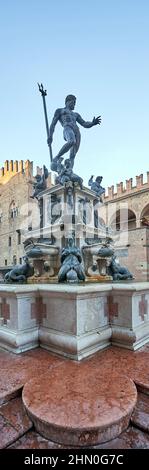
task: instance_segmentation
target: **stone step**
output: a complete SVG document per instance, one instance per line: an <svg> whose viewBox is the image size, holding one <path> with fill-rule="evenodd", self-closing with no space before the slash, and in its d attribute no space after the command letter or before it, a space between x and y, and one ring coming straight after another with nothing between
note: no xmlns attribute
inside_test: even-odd
<svg viewBox="0 0 149 470"><path fill-rule="evenodd" d="M133 382L127 377L114 374L100 374L100 363L98 374L95 374L95 370L87 364L79 368L79 364L66 362L61 368L56 368L41 377L36 377L25 384L22 397L28 414L34 424L37 431L46 438L65 445L78 446L85 446L94 445L108 441L118 436L128 427L131 415L136 403L137 397L137 391Z"/></svg>
<svg viewBox="0 0 149 470"><path fill-rule="evenodd" d="M131 417L131 422L137 427L149 433L149 396L142 393L138 393L138 397L136 406Z"/></svg>
<svg viewBox="0 0 149 470"><path fill-rule="evenodd" d="M31 430L26 433L20 438L9 446L10 449L60 449L64 448L64 446L60 444L56 443L46 439L34 430Z"/></svg>
<svg viewBox="0 0 149 470"><path fill-rule="evenodd" d="M15 397L21 395L23 386L28 380L34 376L36 372L41 375L46 372L47 368L57 367L61 365L62 360L58 358L51 355L45 351L39 348L35 350L24 353L20 355L14 355L13 353L9 353L5 351L0 351L0 363L4 366L1 367L0 382L0 406Z"/></svg>
<svg viewBox="0 0 149 470"><path fill-rule="evenodd" d="M20 398L15 398L0 407L0 432L1 436L0 441L0 448L3 449L7 447L12 443L17 440L25 433L33 427L32 423L27 414L23 406L22 399Z"/></svg>
<svg viewBox="0 0 149 470"><path fill-rule="evenodd" d="M94 449L149 449L149 435L146 433L132 426L128 426L130 427L125 431L118 437L106 443L91 447ZM72 449L72 446L67 447L61 444L56 443L46 439L36 432L31 430L26 433L19 439L9 446L10 449L65 449L67 448Z"/></svg>
<svg viewBox="0 0 149 470"><path fill-rule="evenodd" d="M132 426L129 426L127 430L122 433L121 434L118 438L111 440L111 441L95 447L93 448L106 449L149 449L149 436L147 433L140 430Z"/></svg>

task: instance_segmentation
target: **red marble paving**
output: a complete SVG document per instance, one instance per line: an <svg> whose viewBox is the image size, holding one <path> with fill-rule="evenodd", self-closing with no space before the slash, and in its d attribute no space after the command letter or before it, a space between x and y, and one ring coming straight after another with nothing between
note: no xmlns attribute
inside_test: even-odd
<svg viewBox="0 0 149 470"><path fill-rule="evenodd" d="M18 394L21 390L24 384L32 377L36 376L36 374L41 375L46 372L48 368L56 367L61 364L63 360L46 352L41 349L37 350L39 349L18 355L17 355L3 351L0 351L0 404L4 403Z"/></svg>
<svg viewBox="0 0 149 470"><path fill-rule="evenodd" d="M115 374L115 383L119 381L118 375L124 373L133 380L137 384L137 388L149 394L149 342L146 346L135 352L115 347L99 352L89 358L84 360L79 363L55 356L46 351L39 348L19 355L3 351L0 351L0 397L1 401L6 401L21 389L26 382L32 377L36 377L43 374L48 370L52 379L51 372L55 370L63 370L65 379L65 369L70 363L69 370L72 381L73 375L73 363L81 372L83 369L82 381L87 371L92 370L91 383L91 387L94 388L94 377L99 376L100 380L105 376L109 377L109 387L110 385L110 377ZM149 435L133 427L108 443L97 446L100 448L149 448ZM27 445L21 448L33 448L33 440L30 445L28 436L32 436L32 432L27 432L22 438L18 439L18 432L6 419L1 413L0 418L1 449L16 441L16 448L23 443L26 438ZM148 424L146 424L146 420L149 408L148 403L149 397L145 396L142 406L138 399L138 404L132 416L135 425L148 431ZM59 444L51 443L37 434L39 443L36 448L50 448L43 445L49 446L54 445L52 448L56 448L61 447ZM73 385L75 399L76 390ZM84 381L84 390L87 384ZM142 392L139 396L143 396Z"/></svg>
<svg viewBox="0 0 149 470"><path fill-rule="evenodd" d="M48 351L39 348L19 355L3 351L0 351L0 403L5 402L19 392L23 386L31 377L35 377L37 373L43 374L48 368L58 367L65 363L73 363L73 361L55 356L49 353ZM121 374L124 370L126 375L132 379L142 391L149 393L149 345L135 352L115 347L111 347L108 349L97 353L93 356L77 364L80 368L85 370L89 367L93 368L95 374L105 373L110 374L114 371Z"/></svg>
<svg viewBox="0 0 149 470"><path fill-rule="evenodd" d="M19 436L17 431L13 427L10 423L8 423L5 417L1 415L0 416L0 449L3 449L9 445L13 442L18 439Z"/></svg>
<svg viewBox="0 0 149 470"><path fill-rule="evenodd" d="M0 403L5 402L16 394L31 377L35 377L37 372L41 374L45 372L50 367L58 367L65 363L73 363L73 361L55 356L46 351L40 348L18 355L0 350ZM106 350L98 352L93 356L85 360L77 365L82 369L88 369L89 366L94 369L95 374L102 373L100 372L109 374L114 371L121 374L125 370L125 374L133 380L142 391L149 393L149 347L147 346L135 352L115 347L112 347Z"/></svg>
<svg viewBox="0 0 149 470"><path fill-rule="evenodd" d="M2 416L0 416L0 433L2 429L6 424L6 419Z"/></svg>
<svg viewBox="0 0 149 470"><path fill-rule="evenodd" d="M127 428L132 411L136 403L137 395L136 387L132 381L124 376L110 375L110 377L99 373L94 374L94 370L83 368L78 364L70 361L55 369L45 375L41 379L37 377L29 381L25 386L23 390L23 401L29 415L33 421L37 430L46 437L60 443L79 445L87 445L108 440L112 437L120 434L122 430Z"/></svg>
<svg viewBox="0 0 149 470"><path fill-rule="evenodd" d="M22 435L30 429L31 429L33 425L28 416L23 405L22 400L20 397L19 398L13 399L0 407L0 417L2 417L12 426Z"/></svg>
<svg viewBox="0 0 149 470"><path fill-rule="evenodd" d="M139 429L137 429L131 426L117 438L112 440L111 441L98 446L94 446L93 448L96 449L149 449L149 436L148 434L143 432Z"/></svg>
<svg viewBox="0 0 149 470"><path fill-rule="evenodd" d="M125 431L119 437L101 445L93 446L87 448L100 449L149 449L149 435L131 426ZM76 448L71 446L67 447L63 445L53 442L44 438L35 431L30 431L27 433L7 448L14 449L68 449L66 448L72 449Z"/></svg>
<svg viewBox="0 0 149 470"><path fill-rule="evenodd" d="M134 381L138 388L146 393L149 393L149 345L148 345L136 351L132 351L121 348L115 347L111 347L106 350L98 352L93 356L89 358L84 361L86 368L91 367L96 371L100 366L100 373L110 374L116 371L117 374L125 373L129 377Z"/></svg>
<svg viewBox="0 0 149 470"><path fill-rule="evenodd" d="M18 399L13 399L9 402L6 404L1 406L0 409L0 449L3 449L7 447L12 443L17 440L29 430L33 427L33 425L26 413L21 398L16 398Z"/></svg>
<svg viewBox="0 0 149 470"><path fill-rule="evenodd" d="M55 443L46 439L36 432L34 431L30 431L27 433L11 445L9 448L14 449L60 449L64 447L61 444Z"/></svg>
<svg viewBox="0 0 149 470"><path fill-rule="evenodd" d="M149 396L142 394L144 393L139 393L138 396L137 403L131 418L131 422L137 427L147 432L149 432Z"/></svg>

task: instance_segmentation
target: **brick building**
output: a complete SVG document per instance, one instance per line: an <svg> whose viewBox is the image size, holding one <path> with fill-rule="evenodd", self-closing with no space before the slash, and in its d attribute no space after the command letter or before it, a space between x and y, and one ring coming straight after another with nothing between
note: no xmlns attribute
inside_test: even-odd
<svg viewBox="0 0 149 470"><path fill-rule="evenodd" d="M37 220L37 209L38 211L37 201L30 198L33 192L33 184L34 180L33 171L33 162L28 161L10 161L6 160L4 166L0 171L0 261L1 277L3 277L2 273L8 270L8 268L17 263L22 263L22 258L24 254L23 240L25 236L26 231L32 230L35 217ZM51 175L48 176L48 186L51 186ZM42 169L37 166L37 173L42 174Z"/></svg>
<svg viewBox="0 0 149 470"><path fill-rule="evenodd" d="M108 187L108 193L104 198L104 203L100 210L100 215L104 223L111 228L111 235L112 233L115 240L116 255L117 253L121 265L127 266L134 275L136 280L141 281L149 281L149 172L147 172L147 181L143 182L143 174L136 176L136 183L133 187L133 179L126 180L125 186L122 181L117 186L117 190L114 192L114 186Z"/></svg>

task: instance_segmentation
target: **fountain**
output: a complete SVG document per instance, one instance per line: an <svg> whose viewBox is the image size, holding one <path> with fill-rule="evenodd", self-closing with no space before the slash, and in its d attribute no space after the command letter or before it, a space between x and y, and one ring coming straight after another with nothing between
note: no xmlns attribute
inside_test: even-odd
<svg viewBox="0 0 149 470"><path fill-rule="evenodd" d="M36 198L39 204L40 216L40 226L27 234L24 244L25 256L23 265L15 266L10 272L6 274L4 287L0 287L0 306L1 312L0 345L5 348L17 353L39 346L72 359L80 360L109 345L113 344L134 349L148 341L149 333L147 325L142 328L141 319L142 312L146 312L146 300L144 292L149 287L136 287L132 282L133 275L125 268L119 265L115 257L114 246L110 231L102 222L100 215L103 203L102 199L105 189L101 186L102 176L98 176L94 179L93 174L89 179L87 188L83 184L83 178L74 172L74 160L80 144L80 133L77 123L87 128L100 124L101 120L100 116L88 122L84 121L81 116L73 111L77 99L72 95L67 95L65 102L66 107L56 110L50 128L46 125L48 132L48 142L51 160L51 168L55 173L55 184L48 189L47 185L48 171L43 165L43 173L40 177L36 178L32 198ZM65 143L57 155L53 159L51 145L55 126L58 120L63 127ZM45 101L46 91L40 85L40 89L44 102L44 109L46 112ZM63 162L63 156L70 150L69 157ZM138 306L138 320L136 325L134 319Z"/></svg>

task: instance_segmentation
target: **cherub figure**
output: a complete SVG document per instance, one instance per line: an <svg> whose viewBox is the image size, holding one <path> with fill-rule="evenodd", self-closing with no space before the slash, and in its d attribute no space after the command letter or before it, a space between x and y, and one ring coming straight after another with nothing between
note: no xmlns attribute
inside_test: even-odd
<svg viewBox="0 0 149 470"><path fill-rule="evenodd" d="M93 181L94 175L92 175L89 180L88 183L88 184L91 188L91 190L95 192L96 196L100 197L104 192L105 194L105 187L104 189L101 185L101 182L103 178L102 176L97 176L95 180L96 181Z"/></svg>
<svg viewBox="0 0 149 470"><path fill-rule="evenodd" d="M47 186L46 181L48 177L49 173L48 174L48 170L44 164L43 169L43 174L41 175L37 174L35 177L36 181L34 184L34 192L32 196L30 197L33 198L37 197L40 192L46 189Z"/></svg>
<svg viewBox="0 0 149 470"><path fill-rule="evenodd" d="M70 182L78 184L82 190L83 184L83 179L79 176L74 173L73 172L70 159L66 159L63 165L61 162L61 158L60 160L57 168L58 172L58 175L56 179L56 183L58 184L65 185L65 183Z"/></svg>

